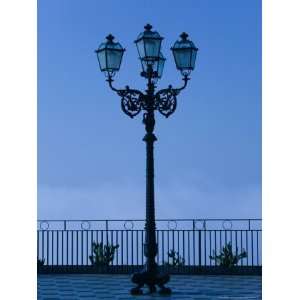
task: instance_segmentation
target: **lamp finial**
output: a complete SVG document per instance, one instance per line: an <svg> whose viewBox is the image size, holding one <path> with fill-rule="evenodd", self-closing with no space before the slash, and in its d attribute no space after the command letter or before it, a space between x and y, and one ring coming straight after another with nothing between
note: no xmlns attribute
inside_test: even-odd
<svg viewBox="0 0 300 300"><path fill-rule="evenodd" d="M186 32L183 32L180 36L184 42L185 40L186 42L188 35Z"/></svg>
<svg viewBox="0 0 300 300"><path fill-rule="evenodd" d="M146 31L151 31L152 27L152 25L150 25L149 23L144 26L144 27Z"/></svg>
<svg viewBox="0 0 300 300"><path fill-rule="evenodd" d="M112 42L114 38L115 37L111 34L110 34L105 38L110 42Z"/></svg>

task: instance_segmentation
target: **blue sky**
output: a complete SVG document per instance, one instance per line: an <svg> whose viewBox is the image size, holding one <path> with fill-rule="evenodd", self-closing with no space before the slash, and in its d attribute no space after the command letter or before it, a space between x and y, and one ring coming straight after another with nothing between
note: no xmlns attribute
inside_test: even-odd
<svg viewBox="0 0 300 300"><path fill-rule="evenodd" d="M158 139L155 145L156 195L157 217L200 217L261 217L261 1L254 0L144 1L117 1L39 0L38 5L38 218L143 218L145 207L145 145L143 141L144 131L140 115L132 120L121 111L119 98L108 87L103 74L99 70L94 51L108 33L112 33L126 50L120 71L115 78L115 85L122 87L126 85L143 90L146 82L139 75L141 68L133 41L148 22L164 37L162 51L167 60L165 64L164 75L158 84L159 88L181 84L181 77L175 66L170 48L182 31L186 31L199 49L195 70L187 88L179 95L177 111L168 120L158 114L155 133Z"/></svg>

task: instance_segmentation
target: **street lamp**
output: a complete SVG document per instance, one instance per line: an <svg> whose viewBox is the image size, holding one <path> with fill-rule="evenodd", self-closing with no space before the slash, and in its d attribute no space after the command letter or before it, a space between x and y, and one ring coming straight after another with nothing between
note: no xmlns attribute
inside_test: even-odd
<svg viewBox="0 0 300 300"><path fill-rule="evenodd" d="M120 43L113 42L114 38L110 33L106 38L108 40L104 43L100 44L99 48L96 51L100 68L102 72L105 72L106 76L109 78L113 77L117 71L119 71L122 59L123 54L125 50L124 47L123 49Z"/></svg>
<svg viewBox="0 0 300 300"><path fill-rule="evenodd" d="M142 66L142 70L141 75L147 79L147 89L145 93L127 86L123 89L116 89L112 84L115 73L119 71L124 51L120 43L114 42L114 38L111 34L106 37L107 41L101 44L96 51L101 71L105 73L110 88L118 94L121 98L121 107L124 113L132 118L143 111L143 124L145 125L146 133L143 139L146 143L146 212L144 254L146 258L146 263L143 271L132 276L132 282L138 285L131 289L131 294L135 295L143 293L141 288L145 285L149 286L150 293L156 292L156 284L160 287L160 294L171 294L171 289L164 286L170 279L170 275L160 273L155 260L158 250L156 239L156 233L154 195L154 166L153 147L154 143L157 139L153 132L155 124L155 110L159 111L163 116L168 117L176 110L177 102L176 96L186 87L191 72L194 68L196 59L197 49L186 33L181 34L181 40L177 41L171 49L173 53L177 69L182 73L184 83L182 87L178 88L173 88L170 84L167 88L155 92L156 84L157 80L161 78L165 61L165 59L161 52L161 44L163 39L157 31L152 31L152 25L146 24L144 32L140 33L138 37L135 41Z"/></svg>

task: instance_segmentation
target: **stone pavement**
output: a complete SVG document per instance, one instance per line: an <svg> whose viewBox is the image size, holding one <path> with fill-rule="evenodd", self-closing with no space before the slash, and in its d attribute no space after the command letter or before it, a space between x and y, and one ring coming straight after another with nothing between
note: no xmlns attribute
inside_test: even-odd
<svg viewBox="0 0 300 300"><path fill-rule="evenodd" d="M235 300L252 300L261 299L261 276L254 276L204 275L173 275L168 285L172 290L172 295L163 297L156 293L151 295L133 296L129 295L129 291L132 286L129 275L121 275L79 274L54 274L52 275L38 275L38 300L94 300L99 299L103 300L122 299L137 299L146 300L156 298L188 300L194 299L205 300L220 300L224 299Z"/></svg>

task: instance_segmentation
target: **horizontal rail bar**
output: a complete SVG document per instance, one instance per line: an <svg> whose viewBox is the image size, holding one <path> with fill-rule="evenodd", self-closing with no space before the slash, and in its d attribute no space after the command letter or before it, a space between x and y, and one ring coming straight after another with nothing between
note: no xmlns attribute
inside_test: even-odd
<svg viewBox="0 0 300 300"><path fill-rule="evenodd" d="M211 218L203 219L198 218L196 219L156 219L157 229L166 229L170 230L181 229L216 229L214 230L223 229L241 229L239 230L248 229L248 230L255 229L261 229L262 225L262 219L244 219L240 218L232 219ZM103 229L107 230L116 229L143 229L145 220L143 219L114 219L106 220L108 219L98 220L87 219L75 220L48 220L40 219L37 221L38 229L44 230L53 229L57 230L61 229L65 230L76 229L88 230L93 229Z"/></svg>
<svg viewBox="0 0 300 300"><path fill-rule="evenodd" d="M172 218L168 219L156 219L156 221L194 221L192 220L199 221L205 220L210 221L222 221L226 220L237 221L249 221L247 220L256 221L262 221L262 219L260 218L199 218L189 219L181 218L177 218L173 219ZM99 221L103 222L110 221L108 222L115 221L121 221L119 222L126 221L145 221L145 219L66 219L38 219L38 221L60 222L65 221L71 222L76 221L74 222L87 221Z"/></svg>

